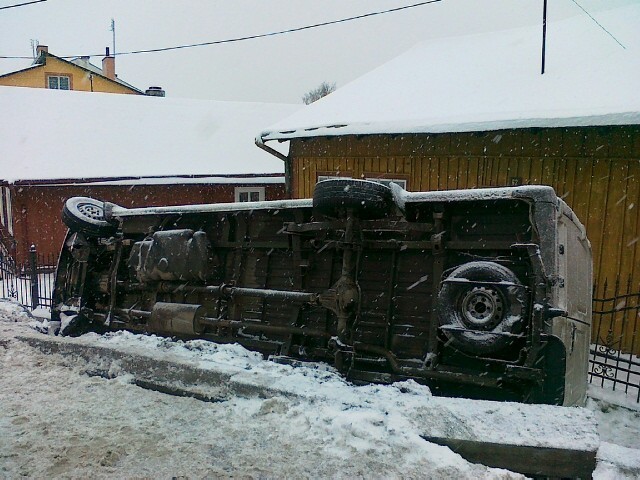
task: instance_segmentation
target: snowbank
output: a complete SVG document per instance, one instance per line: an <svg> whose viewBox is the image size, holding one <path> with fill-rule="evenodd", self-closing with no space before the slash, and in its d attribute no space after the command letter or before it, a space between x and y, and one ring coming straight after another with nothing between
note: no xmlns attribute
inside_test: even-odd
<svg viewBox="0 0 640 480"><path fill-rule="evenodd" d="M78 362L54 355L45 355L14 338L34 331L28 327L32 319L11 303L0 302L0 407L0 476L135 477L209 477L222 476L320 478L368 477L375 478L523 478L516 474L469 463L447 448L423 440L417 425L428 425L445 433L464 430L468 433L525 439L538 436L536 426L519 423L518 404L483 402L477 411L468 411L469 401L432 397L427 388L411 382L387 386L352 387L326 365L297 368L265 361L257 354L235 345L218 345L203 341L175 342L162 338L120 332L102 337L91 334L70 341L146 353L228 373L233 379L260 385L267 377L269 386L283 393L269 398L235 396L213 403L171 396L139 388L125 374L111 379L85 375ZM604 401L592 401L589 408L604 423L618 422L621 427L599 432L605 445L600 450L596 478L620 478L638 471L634 459L640 458L640 451L633 449L640 430L638 412L612 406ZM553 425L545 406L540 406L541 425Z"/></svg>
<svg viewBox="0 0 640 480"><path fill-rule="evenodd" d="M395 409L384 411L366 405L307 400L282 396L267 399L235 397L227 401L212 403L171 396L143 389L130 384L126 376L109 380L84 375L10 337L22 330L14 325L0 324L0 332L5 339L0 350L0 381L4 387L0 392L0 476L121 478L126 477L236 477L263 478L283 477L304 478L399 477L466 478L523 478L516 474L469 463L447 448L423 441ZM252 365L259 360L232 347L218 356L217 362L227 356L236 364Z"/></svg>

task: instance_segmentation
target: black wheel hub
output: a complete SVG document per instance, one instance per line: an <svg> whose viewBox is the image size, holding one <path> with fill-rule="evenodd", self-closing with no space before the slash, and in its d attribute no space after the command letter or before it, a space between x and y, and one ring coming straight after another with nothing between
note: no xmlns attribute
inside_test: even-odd
<svg viewBox="0 0 640 480"><path fill-rule="evenodd" d="M94 204L88 203L81 203L77 205L78 211L83 215L89 218L96 220L104 220L104 211L101 207Z"/></svg>
<svg viewBox="0 0 640 480"><path fill-rule="evenodd" d="M499 292L495 289L484 287L475 287L466 293L462 300L461 307L463 321L471 328L475 330L488 330L492 329L502 321L504 310L504 302Z"/></svg>

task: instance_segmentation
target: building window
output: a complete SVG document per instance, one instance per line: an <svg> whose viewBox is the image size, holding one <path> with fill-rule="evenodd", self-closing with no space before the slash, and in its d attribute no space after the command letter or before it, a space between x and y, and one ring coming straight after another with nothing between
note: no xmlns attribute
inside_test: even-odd
<svg viewBox="0 0 640 480"><path fill-rule="evenodd" d="M66 76L48 76L48 89L70 90L70 77Z"/></svg>
<svg viewBox="0 0 640 480"><path fill-rule="evenodd" d="M13 235L13 226L12 207L11 196L9 188L4 187L4 201L6 209L6 226L8 230L10 235Z"/></svg>
<svg viewBox="0 0 640 480"><path fill-rule="evenodd" d="M366 178L366 180L373 181L388 186L392 182L396 184L404 189L406 189L407 184L407 180L406 179L384 178Z"/></svg>
<svg viewBox="0 0 640 480"><path fill-rule="evenodd" d="M509 184L511 186L521 186L522 184L522 178L520 177L510 177Z"/></svg>
<svg viewBox="0 0 640 480"><path fill-rule="evenodd" d="M6 187L2 187L2 189L0 195L0 222L2 226L6 226L7 222L6 223L5 208L5 195L4 191Z"/></svg>
<svg viewBox="0 0 640 480"><path fill-rule="evenodd" d="M235 187L235 202L250 202L265 201L265 187Z"/></svg>
<svg viewBox="0 0 640 480"><path fill-rule="evenodd" d="M395 183L404 189L406 189L407 185L407 179L385 178L372 178L368 177L364 179L366 180L376 182L388 186L391 182ZM331 179L351 179L352 177L337 176L325 175L318 175L317 180L318 182Z"/></svg>
<svg viewBox="0 0 640 480"><path fill-rule="evenodd" d="M317 182L323 181L331 179L351 179L352 177L341 176L331 175L318 175L317 178Z"/></svg>

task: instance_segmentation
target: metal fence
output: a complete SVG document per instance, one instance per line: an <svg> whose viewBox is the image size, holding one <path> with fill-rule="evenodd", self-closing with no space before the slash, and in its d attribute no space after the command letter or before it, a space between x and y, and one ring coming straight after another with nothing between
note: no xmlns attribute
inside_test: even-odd
<svg viewBox="0 0 640 480"><path fill-rule="evenodd" d="M640 404L640 358L624 351L635 351L640 333L640 292L632 293L629 286L622 290L618 279L612 286L605 282L602 297L593 299L593 331L601 332L591 347L590 356L589 382L611 390L623 392ZM19 265L0 252L0 297L13 299L20 303L33 309L40 307L50 309L52 305L52 293L57 259L55 255L43 256L32 247L28 262Z"/></svg>
<svg viewBox="0 0 640 480"><path fill-rule="evenodd" d="M631 292L631 282L627 280L625 289L621 288L621 282L618 278L612 286L605 281L602 298L597 298L594 294L593 307L593 330L599 333L591 349L589 379L592 384L601 386L616 391L621 391L635 398L636 402L640 402L640 358L630 353L622 353L636 351L640 340L639 336L640 322L640 292Z"/></svg>
<svg viewBox="0 0 640 480"><path fill-rule="evenodd" d="M16 263L12 258L0 253L0 297L13 299L19 303L33 309L40 307L50 309L52 304L52 293L57 259L57 255L43 255L38 253L33 246L29 253L29 261L22 264Z"/></svg>

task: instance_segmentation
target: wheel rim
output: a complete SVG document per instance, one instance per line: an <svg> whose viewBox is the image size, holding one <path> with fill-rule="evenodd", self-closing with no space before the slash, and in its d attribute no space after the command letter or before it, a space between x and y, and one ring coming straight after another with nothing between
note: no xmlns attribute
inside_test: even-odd
<svg viewBox="0 0 640 480"><path fill-rule="evenodd" d="M96 220L104 220L104 213L103 208L97 205L89 203L81 203L76 206L79 212L86 217Z"/></svg>
<svg viewBox="0 0 640 480"><path fill-rule="evenodd" d="M462 301L461 308L464 320L471 328L484 330L492 328L502 320L504 309L504 302L499 292L494 289L483 287L475 287L466 294Z"/></svg>

